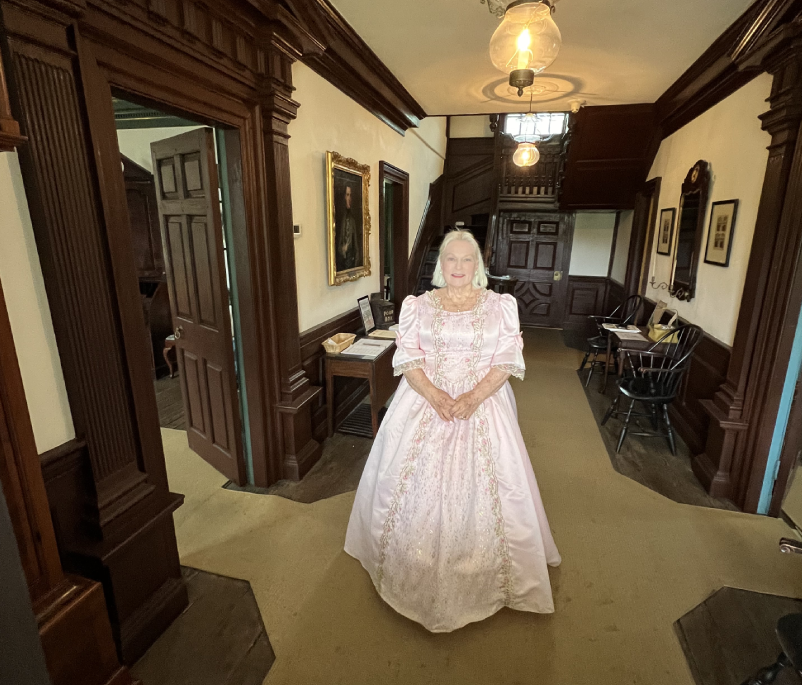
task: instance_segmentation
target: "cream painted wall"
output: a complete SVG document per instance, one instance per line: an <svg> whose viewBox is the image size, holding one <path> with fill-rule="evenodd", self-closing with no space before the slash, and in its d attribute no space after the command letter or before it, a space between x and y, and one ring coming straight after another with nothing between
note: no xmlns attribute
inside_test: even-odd
<svg viewBox="0 0 802 685"><path fill-rule="evenodd" d="M623 285L626 275L629 248L631 239L633 212L632 210L623 210L620 215L618 232L616 242L614 261L610 276L617 284Z"/></svg>
<svg viewBox="0 0 802 685"><path fill-rule="evenodd" d="M490 127L489 115L474 115L472 116L453 116L449 117L450 122L449 133L449 138L466 138L483 137L492 138L494 134Z"/></svg>
<svg viewBox="0 0 802 685"><path fill-rule="evenodd" d="M576 212L574 234L569 274L575 276L607 276L615 224L616 212Z"/></svg>
<svg viewBox="0 0 802 685"><path fill-rule="evenodd" d="M409 244L412 249L428 196L429 185L442 174L446 143L444 117L423 119L419 128L407 130L405 137L400 135L300 62L293 65L294 97L301 105L297 120L290 125L289 151L294 223L301 225L301 235L295 238L295 251L300 331L305 330L356 307L357 298L379 290L378 259L378 209L379 203L378 170L379 161L386 161L410 174ZM326 151L334 151L371 166L370 197L371 234L370 239L371 276L338 286L329 286L326 229Z"/></svg>
<svg viewBox="0 0 802 685"><path fill-rule="evenodd" d="M117 131L118 145L122 154L152 173L152 161L150 149L150 143L191 131L202 127L198 126L133 129L121 129Z"/></svg>
<svg viewBox="0 0 802 685"><path fill-rule="evenodd" d="M705 264L701 254L695 298L688 303L671 299L670 305L685 319L704 328L707 333L728 345L733 342L768 154L769 134L761 130L758 116L767 110L766 100L769 96L772 78L767 74L762 74L744 87L663 141L648 178L662 177L659 209L678 208L682 183L689 169L701 158L711 164L711 181L709 202L733 199L739 200L730 264L727 268ZM668 282L671 274L672 259L668 256L657 255L655 243L650 270L657 283ZM666 291L649 287L646 295L653 299L669 299ZM706 245L710 213L708 204L705 219L705 231L702 245Z"/></svg>
<svg viewBox="0 0 802 685"><path fill-rule="evenodd" d="M73 425L46 295L27 202L16 153L0 153L0 206L2 213L0 224L0 277L10 321L37 448L40 453L54 448L75 437Z"/></svg>

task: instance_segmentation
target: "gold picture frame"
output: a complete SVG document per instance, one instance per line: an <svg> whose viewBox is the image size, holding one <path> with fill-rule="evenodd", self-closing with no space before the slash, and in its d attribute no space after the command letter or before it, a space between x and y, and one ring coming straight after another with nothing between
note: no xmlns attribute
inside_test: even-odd
<svg viewBox="0 0 802 685"><path fill-rule="evenodd" d="M326 155L327 190L327 232L329 271L329 285L338 285L371 275L369 244L371 226L369 203L370 166L361 164L336 152L328 151ZM358 208L362 208L360 213L354 212Z"/></svg>

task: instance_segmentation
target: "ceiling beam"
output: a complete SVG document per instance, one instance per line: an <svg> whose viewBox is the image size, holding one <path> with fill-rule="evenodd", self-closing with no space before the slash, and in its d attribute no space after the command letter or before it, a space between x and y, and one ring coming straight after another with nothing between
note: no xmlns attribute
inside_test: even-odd
<svg viewBox="0 0 802 685"><path fill-rule="evenodd" d="M748 59L749 55L769 33L797 16L802 10L802 0L756 0L666 91L656 102L656 110L663 137L667 137L745 85L763 71Z"/></svg>

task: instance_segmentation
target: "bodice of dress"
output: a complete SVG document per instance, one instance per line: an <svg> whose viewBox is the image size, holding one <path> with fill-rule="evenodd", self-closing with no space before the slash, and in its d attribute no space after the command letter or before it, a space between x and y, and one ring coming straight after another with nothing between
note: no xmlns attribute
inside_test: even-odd
<svg viewBox="0 0 802 685"><path fill-rule="evenodd" d="M463 391L476 385L492 367L497 366L523 380L525 368L522 352L523 346L516 299L509 295L500 295L486 289L480 295L474 308L470 311L458 313L445 311L438 297L430 291L418 297L410 296L404 300L399 318L399 331L393 364L397 375L414 368L422 368L435 385L447 391L456 390Z"/></svg>

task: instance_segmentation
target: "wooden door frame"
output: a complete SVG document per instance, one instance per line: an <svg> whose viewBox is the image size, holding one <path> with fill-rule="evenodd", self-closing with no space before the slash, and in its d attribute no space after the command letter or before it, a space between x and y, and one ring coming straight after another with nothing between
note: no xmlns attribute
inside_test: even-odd
<svg viewBox="0 0 802 685"><path fill-rule="evenodd" d="M638 205L636 200L636 209L633 214L632 227L624 286L625 298L636 294L645 295L647 291L650 259L654 243L655 231L659 208L660 190L662 181L661 177L656 177L646 182L638 193L646 198L651 198L650 206L648 212L638 212Z"/></svg>
<svg viewBox="0 0 802 685"><path fill-rule="evenodd" d="M179 78L161 80L156 73L170 65L156 67L151 62L126 55L117 46L97 45L99 66L113 91L150 103L164 111L181 113L202 124L239 130L240 160L244 206L242 210L247 226L246 239L235 242L233 247L237 268L237 283L247 395L251 448L255 485L265 487L283 478L298 479L307 472L319 457L320 445L311 439L310 405L320 389L312 389L300 365L300 356L294 259L294 243L277 245L282 257L265 245L264 236L269 233L268 223L271 189L277 182L290 205L288 180L273 177L263 159L270 154L267 137L262 135L261 120L277 118L282 129L275 134L285 149L289 136L284 131L297 112L297 103L283 101L281 109L273 114L266 108L236 97L235 84L216 73L204 74L229 97L215 97L214 91ZM297 441L295 423L303 421L304 407L310 423L309 437L297 452L292 443ZM293 348L297 348L298 364L281 370L282 362L291 362ZM277 272L284 276L281 285L274 283ZM107 188L109 196L114 195L114 188Z"/></svg>
<svg viewBox="0 0 802 685"><path fill-rule="evenodd" d="M318 460L322 448L312 435L311 410L322 388L312 386L301 365L288 148L289 123L296 117L298 105L292 98L292 63L316 45L302 27L286 16L267 16L254 6L226 0L212 7L187 0L178 14L167 13L165 3L121 3L105 0L88 4L78 0L0 0L4 30L0 34L12 110L29 142L20 152L20 162L77 439L43 456L50 507L58 512L60 551L71 570L103 582L117 648L125 663L136 660L186 604L171 514L184 498L169 491L159 424L148 359L111 96L113 88L169 110L187 112L195 121L239 129L250 290L240 294L249 301L245 338L250 420L261 422L262 448L252 431L256 483L266 485L281 478L300 478Z"/></svg>
<svg viewBox="0 0 802 685"><path fill-rule="evenodd" d="M384 189L386 180L402 187L402 192L396 196L394 192L393 222L393 246L394 296L393 300L397 312L399 312L404 298L409 294L408 287L409 277L408 273L409 263L409 174L385 161L379 161L379 261L380 291L383 291L383 276L385 247L385 196Z"/></svg>
<svg viewBox="0 0 802 685"><path fill-rule="evenodd" d="M52 685L69 685L76 682L96 682L132 685L130 674L117 660L101 584L83 578L67 575L63 571L40 461L36 445L10 321L2 287L0 282L0 439L0 487L6 502L24 576ZM71 641L59 639L70 634Z"/></svg>

